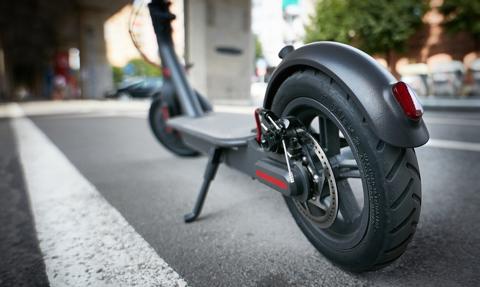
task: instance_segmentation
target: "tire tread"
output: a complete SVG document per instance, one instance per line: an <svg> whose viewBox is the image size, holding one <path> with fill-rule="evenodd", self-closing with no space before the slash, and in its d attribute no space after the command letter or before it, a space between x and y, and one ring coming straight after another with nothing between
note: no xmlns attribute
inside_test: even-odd
<svg viewBox="0 0 480 287"><path fill-rule="evenodd" d="M362 128L354 123L360 123L365 116L352 100L353 96L343 90L340 84L332 78L317 70L305 69L291 74L280 87L279 90L288 85L290 89L301 82L310 85L316 85L321 92L310 96L320 101L325 100L326 96L324 91L328 90L328 98L338 99L329 102L333 111L337 111L341 118L349 121L351 126L345 128L357 134L353 141L360 142L361 136L368 154L364 152L363 158L376 169L368 175L372 180L370 184L374 184L371 199L376 209L380 210L380 221L373 214L372 219L381 224L372 226L365 236L365 240L375 237L375 241L358 243L359 252L348 250L338 250L327 249L320 238L315 237L295 214L293 205L288 206L302 230L315 247L335 263L350 271L360 272L380 269L394 262L402 255L413 238L419 218L421 209L421 180L415 152L412 148L395 147L380 139L363 124ZM292 97L275 97L272 107L283 107ZM358 257L346 260L346 252L360 254ZM346 105L352 108L347 109L348 117L342 107ZM363 129L359 134L354 128ZM368 245L368 253L362 250L366 250Z"/></svg>
<svg viewBox="0 0 480 287"><path fill-rule="evenodd" d="M376 267L380 268L390 264L397 260L405 251L408 245L412 241L420 215L421 203L420 175L416 158L415 153L413 149L402 149L402 150L384 179L390 183L391 194L399 194L390 206L389 211L392 216L390 223L390 229L383 251L377 259ZM401 192L394 192L395 187L400 189L401 183L405 181L408 177L408 183Z"/></svg>

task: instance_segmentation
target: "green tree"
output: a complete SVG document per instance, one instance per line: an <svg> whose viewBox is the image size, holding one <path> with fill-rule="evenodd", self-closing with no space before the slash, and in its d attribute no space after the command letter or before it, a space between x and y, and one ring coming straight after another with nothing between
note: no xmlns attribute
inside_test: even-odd
<svg viewBox="0 0 480 287"><path fill-rule="evenodd" d="M469 33L473 36L477 46L478 47L480 43L480 1L464 0L444 0L443 4L439 9L441 13L445 16L444 26L446 27L448 31L455 33L462 31L465 31Z"/></svg>
<svg viewBox="0 0 480 287"><path fill-rule="evenodd" d="M161 76L161 71L159 68L152 65L142 59L133 59L128 62L127 65L133 65L134 69L134 75L136 76L140 76L157 77Z"/></svg>
<svg viewBox="0 0 480 287"><path fill-rule="evenodd" d="M263 57L263 48L261 43L258 37L258 36L255 35L255 59L258 59Z"/></svg>
<svg viewBox="0 0 480 287"><path fill-rule="evenodd" d="M122 81L124 76L123 71L123 69L119 67L112 67L113 79L114 84L117 85Z"/></svg>
<svg viewBox="0 0 480 287"><path fill-rule="evenodd" d="M335 41L345 43L352 43L356 28L355 21L355 17L350 16L349 6L354 1L346 0L319 0L316 5L314 14L311 18L310 24L306 28L306 35L305 40L307 43L324 40L329 41Z"/></svg>
<svg viewBox="0 0 480 287"><path fill-rule="evenodd" d="M306 29L306 41L310 42L324 40L328 40L341 42L356 46L369 53L379 53L384 55L391 68L391 53L394 51L401 52L405 50L406 44L409 38L415 33L422 23L422 18L428 8L427 0L398 0L394 1L386 0L319 0L317 3L315 13L311 20L311 24Z"/></svg>

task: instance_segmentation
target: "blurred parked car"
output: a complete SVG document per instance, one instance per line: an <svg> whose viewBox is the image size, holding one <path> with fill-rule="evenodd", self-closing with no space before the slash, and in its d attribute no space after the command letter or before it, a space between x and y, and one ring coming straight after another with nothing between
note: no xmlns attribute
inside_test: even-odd
<svg viewBox="0 0 480 287"><path fill-rule="evenodd" d="M163 82L161 78L153 77L146 77L144 78L138 78L130 79L123 81L115 91L110 92L107 96L107 98L129 99L132 98L146 98L150 97L154 94L161 89Z"/></svg>
<svg viewBox="0 0 480 287"><path fill-rule="evenodd" d="M409 64L402 67L398 71L401 76L401 80L410 85L414 89L418 96L424 97L429 96L431 92L430 89L429 69L427 65L423 63L419 63L415 64Z"/></svg>
<svg viewBox="0 0 480 287"><path fill-rule="evenodd" d="M472 71L473 81L474 81L473 85L472 94L477 97L480 96L480 58L472 62L470 69Z"/></svg>
<svg viewBox="0 0 480 287"><path fill-rule="evenodd" d="M433 93L435 96L454 97L461 96L465 72L463 63L459 61L451 61L449 62L441 62L433 64L431 68L431 72L433 85Z"/></svg>

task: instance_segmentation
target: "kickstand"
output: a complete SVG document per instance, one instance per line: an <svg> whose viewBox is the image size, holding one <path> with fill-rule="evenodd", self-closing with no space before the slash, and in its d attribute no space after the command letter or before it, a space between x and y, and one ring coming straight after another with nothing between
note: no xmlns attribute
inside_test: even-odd
<svg viewBox="0 0 480 287"><path fill-rule="evenodd" d="M217 171L219 165L222 152L221 148L212 148L209 153L209 157L204 175L204 179L195 204L193 211L189 213L184 216L184 220L187 224L196 220L200 214L208 191L210 183L214 178Z"/></svg>

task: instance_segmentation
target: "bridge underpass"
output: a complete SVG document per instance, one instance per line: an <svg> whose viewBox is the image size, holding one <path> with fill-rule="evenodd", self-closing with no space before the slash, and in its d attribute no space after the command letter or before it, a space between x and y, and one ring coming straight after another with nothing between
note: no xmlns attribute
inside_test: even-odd
<svg viewBox="0 0 480 287"><path fill-rule="evenodd" d="M107 59L104 26L106 20L132 1L124 0L95 1L91 0L56 0L52 1L30 0L2 1L0 5L0 101L31 99L52 99L52 79L55 74L66 74L70 85L70 98L100 98L113 87L111 66ZM184 12L184 22L185 48L183 52L186 62L195 64L190 73L191 81L200 92L215 100L247 100L249 96L250 75L253 69L253 38L251 32L251 0L173 0L174 4L180 6Z"/></svg>

